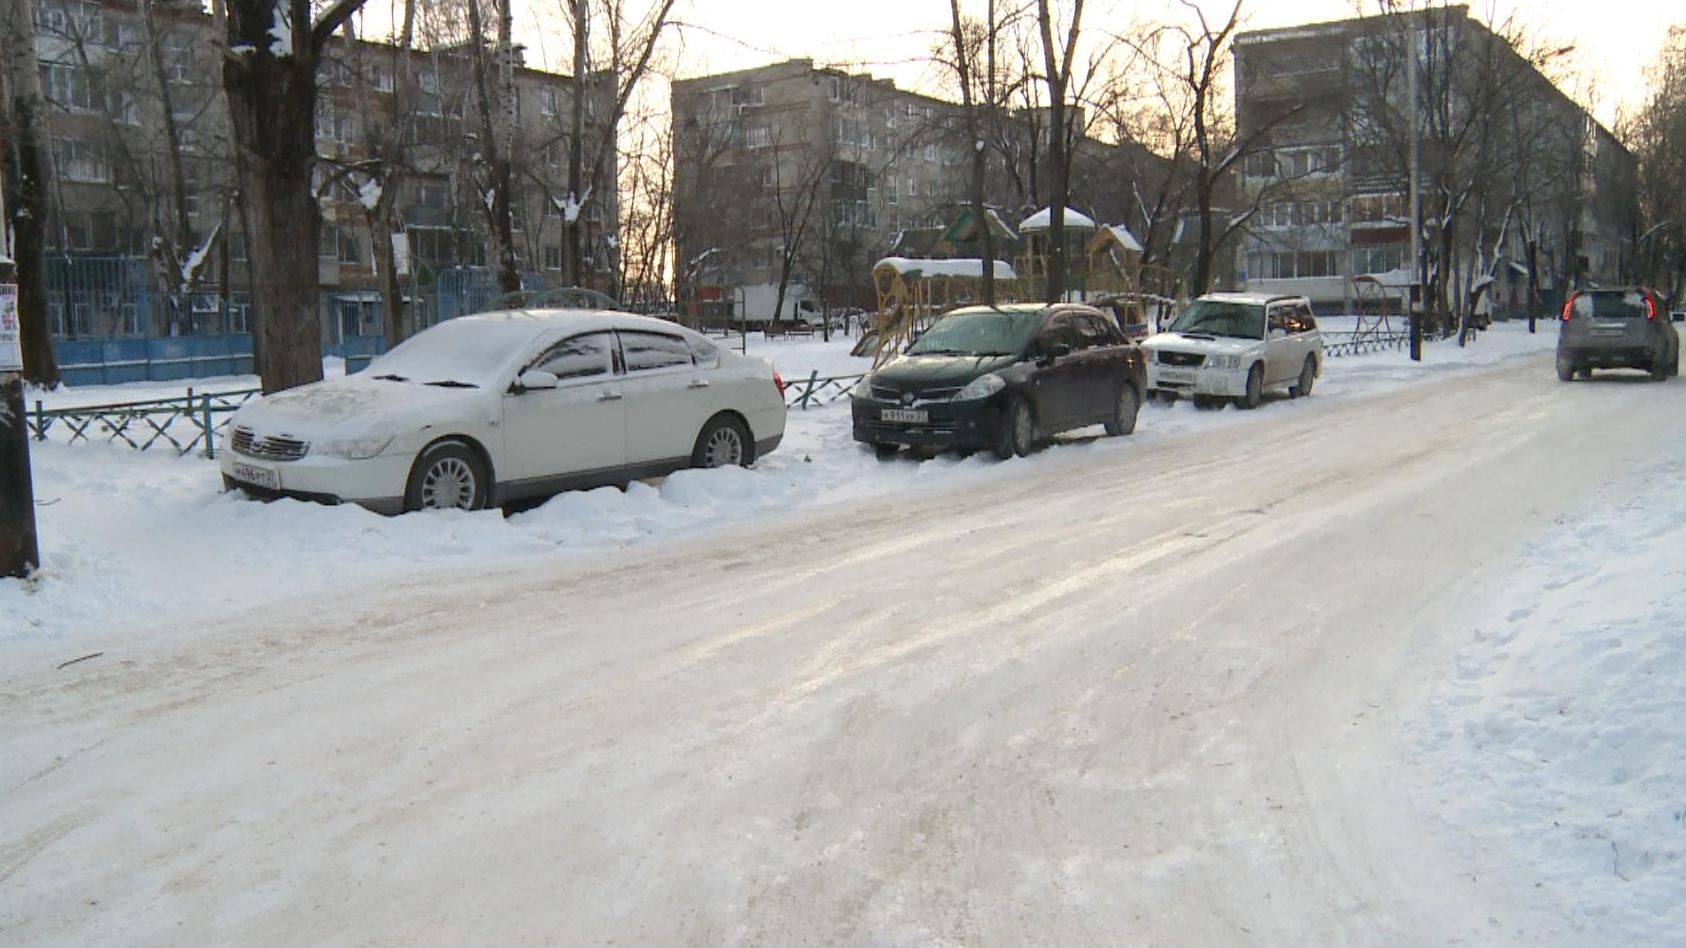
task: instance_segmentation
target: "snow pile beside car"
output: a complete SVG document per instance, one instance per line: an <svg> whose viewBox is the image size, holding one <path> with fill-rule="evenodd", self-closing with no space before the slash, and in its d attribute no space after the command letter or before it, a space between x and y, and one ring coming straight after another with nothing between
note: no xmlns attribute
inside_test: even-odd
<svg viewBox="0 0 1686 948"><path fill-rule="evenodd" d="M1433 805L1501 863L1533 866L1548 902L1561 908L1586 944L1648 943L1660 932L1686 933L1686 661L1686 498L1680 493L1686 462L1676 454L1610 483L1582 518L1556 527L1527 551L1525 569L1501 581L1492 613L1457 657L1455 675L1434 697L1416 738L1432 767Z"/></svg>

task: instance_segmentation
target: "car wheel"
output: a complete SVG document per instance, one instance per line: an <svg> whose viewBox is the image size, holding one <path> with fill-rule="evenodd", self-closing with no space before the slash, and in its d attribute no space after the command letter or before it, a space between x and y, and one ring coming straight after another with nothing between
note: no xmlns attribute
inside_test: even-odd
<svg viewBox="0 0 1686 948"><path fill-rule="evenodd" d="M1246 385L1246 393L1238 401L1238 406L1244 409L1255 409L1262 403L1263 391L1263 374L1262 365L1255 364L1251 369L1248 375Z"/></svg>
<svg viewBox="0 0 1686 948"><path fill-rule="evenodd" d="M1650 368L1651 378L1655 381L1665 381L1668 377L1667 364L1663 357L1659 356L1653 363Z"/></svg>
<svg viewBox="0 0 1686 948"><path fill-rule="evenodd" d="M1005 460L1015 456L1027 456L1034 447L1035 433L1035 418L1029 402L1022 397L1014 397L1008 407L1001 432L993 449L998 458Z"/></svg>
<svg viewBox="0 0 1686 948"><path fill-rule="evenodd" d="M1571 363L1560 358L1556 362L1556 374L1560 381L1567 382L1571 381L1577 373L1576 367Z"/></svg>
<svg viewBox="0 0 1686 948"><path fill-rule="evenodd" d="M898 454L900 445L893 443L889 444L875 443L872 445L875 456L881 460L893 458Z"/></svg>
<svg viewBox="0 0 1686 948"><path fill-rule="evenodd" d="M1314 385L1316 374L1315 356L1308 356L1302 368L1297 384L1290 389L1290 397L1298 398L1310 395Z"/></svg>
<svg viewBox="0 0 1686 948"><path fill-rule="evenodd" d="M713 468L729 466L748 466L754 462L754 445L747 427L735 417L723 414L714 417L704 426L695 443L690 466L697 468Z"/></svg>
<svg viewBox="0 0 1686 948"><path fill-rule="evenodd" d="M451 509L479 510L485 507L489 496L489 479L484 464L476 453L461 441L440 441L431 445L421 453L413 467L406 493L406 510Z"/></svg>
<svg viewBox="0 0 1686 948"><path fill-rule="evenodd" d="M1132 434L1135 428L1140 405L1134 386L1127 381L1122 384L1115 406L1114 418L1106 423L1105 430L1109 436L1119 436Z"/></svg>

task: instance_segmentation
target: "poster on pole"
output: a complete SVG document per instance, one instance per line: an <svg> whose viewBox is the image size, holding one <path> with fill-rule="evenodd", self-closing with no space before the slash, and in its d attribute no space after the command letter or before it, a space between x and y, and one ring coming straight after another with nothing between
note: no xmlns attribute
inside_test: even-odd
<svg viewBox="0 0 1686 948"><path fill-rule="evenodd" d="M17 285L0 283L0 373L11 372L21 372L23 368L20 321L17 303Z"/></svg>

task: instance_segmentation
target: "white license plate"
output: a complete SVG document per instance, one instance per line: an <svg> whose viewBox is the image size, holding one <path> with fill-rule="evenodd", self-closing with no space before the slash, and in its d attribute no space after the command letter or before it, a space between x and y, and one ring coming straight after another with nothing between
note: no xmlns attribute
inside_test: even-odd
<svg viewBox="0 0 1686 948"><path fill-rule="evenodd" d="M1195 380L1195 373L1187 371L1162 370L1158 373L1161 381L1168 383L1192 384Z"/></svg>
<svg viewBox="0 0 1686 948"><path fill-rule="evenodd" d="M237 462L232 465L232 475L235 480L273 490L280 490L280 479L277 471L259 466Z"/></svg>
<svg viewBox="0 0 1686 948"><path fill-rule="evenodd" d="M888 422L905 423L924 423L928 421L928 412L924 410L883 409L881 413L881 419Z"/></svg>

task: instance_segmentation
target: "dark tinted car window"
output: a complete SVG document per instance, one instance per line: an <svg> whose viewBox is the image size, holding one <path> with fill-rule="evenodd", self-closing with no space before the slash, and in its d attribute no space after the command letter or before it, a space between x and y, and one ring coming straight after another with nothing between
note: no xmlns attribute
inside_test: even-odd
<svg viewBox="0 0 1686 948"><path fill-rule="evenodd" d="M720 361L720 351L715 345L705 339L688 339L696 364L711 368L718 365Z"/></svg>
<svg viewBox="0 0 1686 948"><path fill-rule="evenodd" d="M1572 310L1573 316L1581 318L1590 317L1605 319L1642 319L1647 317L1649 309L1643 295L1638 291L1585 291L1575 298Z"/></svg>
<svg viewBox="0 0 1686 948"><path fill-rule="evenodd" d="M1102 319L1091 314L1079 313L1072 316L1082 348L1095 348L1111 345L1114 341L1109 328Z"/></svg>
<svg viewBox="0 0 1686 948"><path fill-rule="evenodd" d="M1285 319L1286 327L1290 333L1299 334L1314 331L1318 328L1315 319L1314 315L1308 305L1300 303L1288 310Z"/></svg>
<svg viewBox="0 0 1686 948"><path fill-rule="evenodd" d="M608 332L598 332L571 337L558 344L541 356L533 368L553 374L559 379L572 379L611 374L612 370L612 339Z"/></svg>
<svg viewBox="0 0 1686 948"><path fill-rule="evenodd" d="M1038 352L1048 353L1054 345L1064 344L1076 351L1080 346L1073 322L1073 317L1069 314L1059 314L1050 319L1038 336L1036 346Z"/></svg>
<svg viewBox="0 0 1686 948"><path fill-rule="evenodd" d="M648 332L621 332L620 336L627 372L633 372L692 365L693 359L690 347L683 338Z"/></svg>

